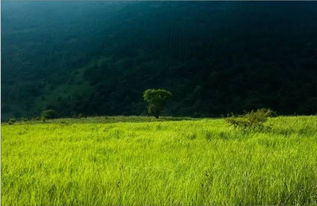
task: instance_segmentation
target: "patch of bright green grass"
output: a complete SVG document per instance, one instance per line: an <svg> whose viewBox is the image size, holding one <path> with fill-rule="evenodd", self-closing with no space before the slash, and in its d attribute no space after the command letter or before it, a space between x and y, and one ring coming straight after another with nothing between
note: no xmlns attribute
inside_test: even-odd
<svg viewBox="0 0 317 206"><path fill-rule="evenodd" d="M280 117L270 119L268 123L273 128L263 131L247 131L230 128L223 119L208 119L176 121L100 123L96 122L88 125L85 121L55 120L49 123L42 123L7 125L2 125L2 205L6 206L22 205L76 205L80 206L99 205L249 205L294 205L317 204L317 116L308 117Z"/></svg>

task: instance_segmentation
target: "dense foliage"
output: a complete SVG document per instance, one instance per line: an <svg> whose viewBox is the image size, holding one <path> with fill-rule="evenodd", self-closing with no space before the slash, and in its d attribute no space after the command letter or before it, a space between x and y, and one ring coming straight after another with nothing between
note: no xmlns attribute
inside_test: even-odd
<svg viewBox="0 0 317 206"><path fill-rule="evenodd" d="M243 115L239 115L238 117L235 116L229 117L225 119L228 124L236 128L249 129L263 129L265 128L264 123L267 122L268 118L272 116L273 113L274 112L269 109L263 109L258 109L255 111L251 111Z"/></svg>
<svg viewBox="0 0 317 206"><path fill-rule="evenodd" d="M109 115L146 114L146 106L142 98L142 92L149 88L166 88L175 95L166 113L170 115L211 116L225 115L231 112L238 113L258 108L270 108L281 114L316 114L317 107L317 2L311 2L11 2L7 1L2 4L2 110L3 118L38 116L42 110L55 109L60 116L87 115Z"/></svg>
<svg viewBox="0 0 317 206"><path fill-rule="evenodd" d="M47 110L45 110L41 112L40 118L44 121L48 119L52 119L56 117L57 116L56 111L55 111L51 109Z"/></svg>
<svg viewBox="0 0 317 206"><path fill-rule="evenodd" d="M148 113L156 117L158 119L164 109L168 100L172 97L172 93L164 89L148 89L144 91L143 96L144 100L147 102L148 106L147 105L148 111Z"/></svg>

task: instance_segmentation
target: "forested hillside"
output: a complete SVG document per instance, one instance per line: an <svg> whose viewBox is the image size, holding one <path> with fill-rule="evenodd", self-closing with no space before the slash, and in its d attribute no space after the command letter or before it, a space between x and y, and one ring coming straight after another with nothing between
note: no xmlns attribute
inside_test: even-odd
<svg viewBox="0 0 317 206"><path fill-rule="evenodd" d="M164 88L173 92L173 98L165 113L169 115L190 116L220 116L231 112L238 113L255 108L268 107L282 114L317 114L317 2L153 2L7 2L2 3L2 118L37 116L42 110L50 108L56 110L60 116L87 115L134 115L143 114L147 111L141 93L147 88Z"/></svg>

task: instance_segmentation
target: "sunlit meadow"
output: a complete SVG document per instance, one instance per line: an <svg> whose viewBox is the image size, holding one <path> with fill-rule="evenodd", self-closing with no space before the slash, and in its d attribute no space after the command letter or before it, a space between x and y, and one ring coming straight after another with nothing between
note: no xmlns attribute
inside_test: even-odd
<svg viewBox="0 0 317 206"><path fill-rule="evenodd" d="M120 118L104 118L61 119L45 122L20 122L13 125L2 124L2 206L25 205L76 205L80 206L101 205L214 205L317 205L317 116L304 116L302 117L281 117L271 118L266 124L272 128L262 131L251 131L232 128L222 119L163 119L155 122L150 118L124 118L122 123Z"/></svg>

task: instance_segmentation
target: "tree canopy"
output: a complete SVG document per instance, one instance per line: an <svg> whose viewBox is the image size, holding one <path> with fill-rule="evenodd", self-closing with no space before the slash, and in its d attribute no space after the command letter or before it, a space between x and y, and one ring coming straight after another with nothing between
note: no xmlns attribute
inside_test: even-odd
<svg viewBox="0 0 317 206"><path fill-rule="evenodd" d="M172 97L172 93L164 89L147 89L146 91L145 89L143 96L144 100L148 103L148 113L154 115L158 119L165 106L168 100Z"/></svg>

